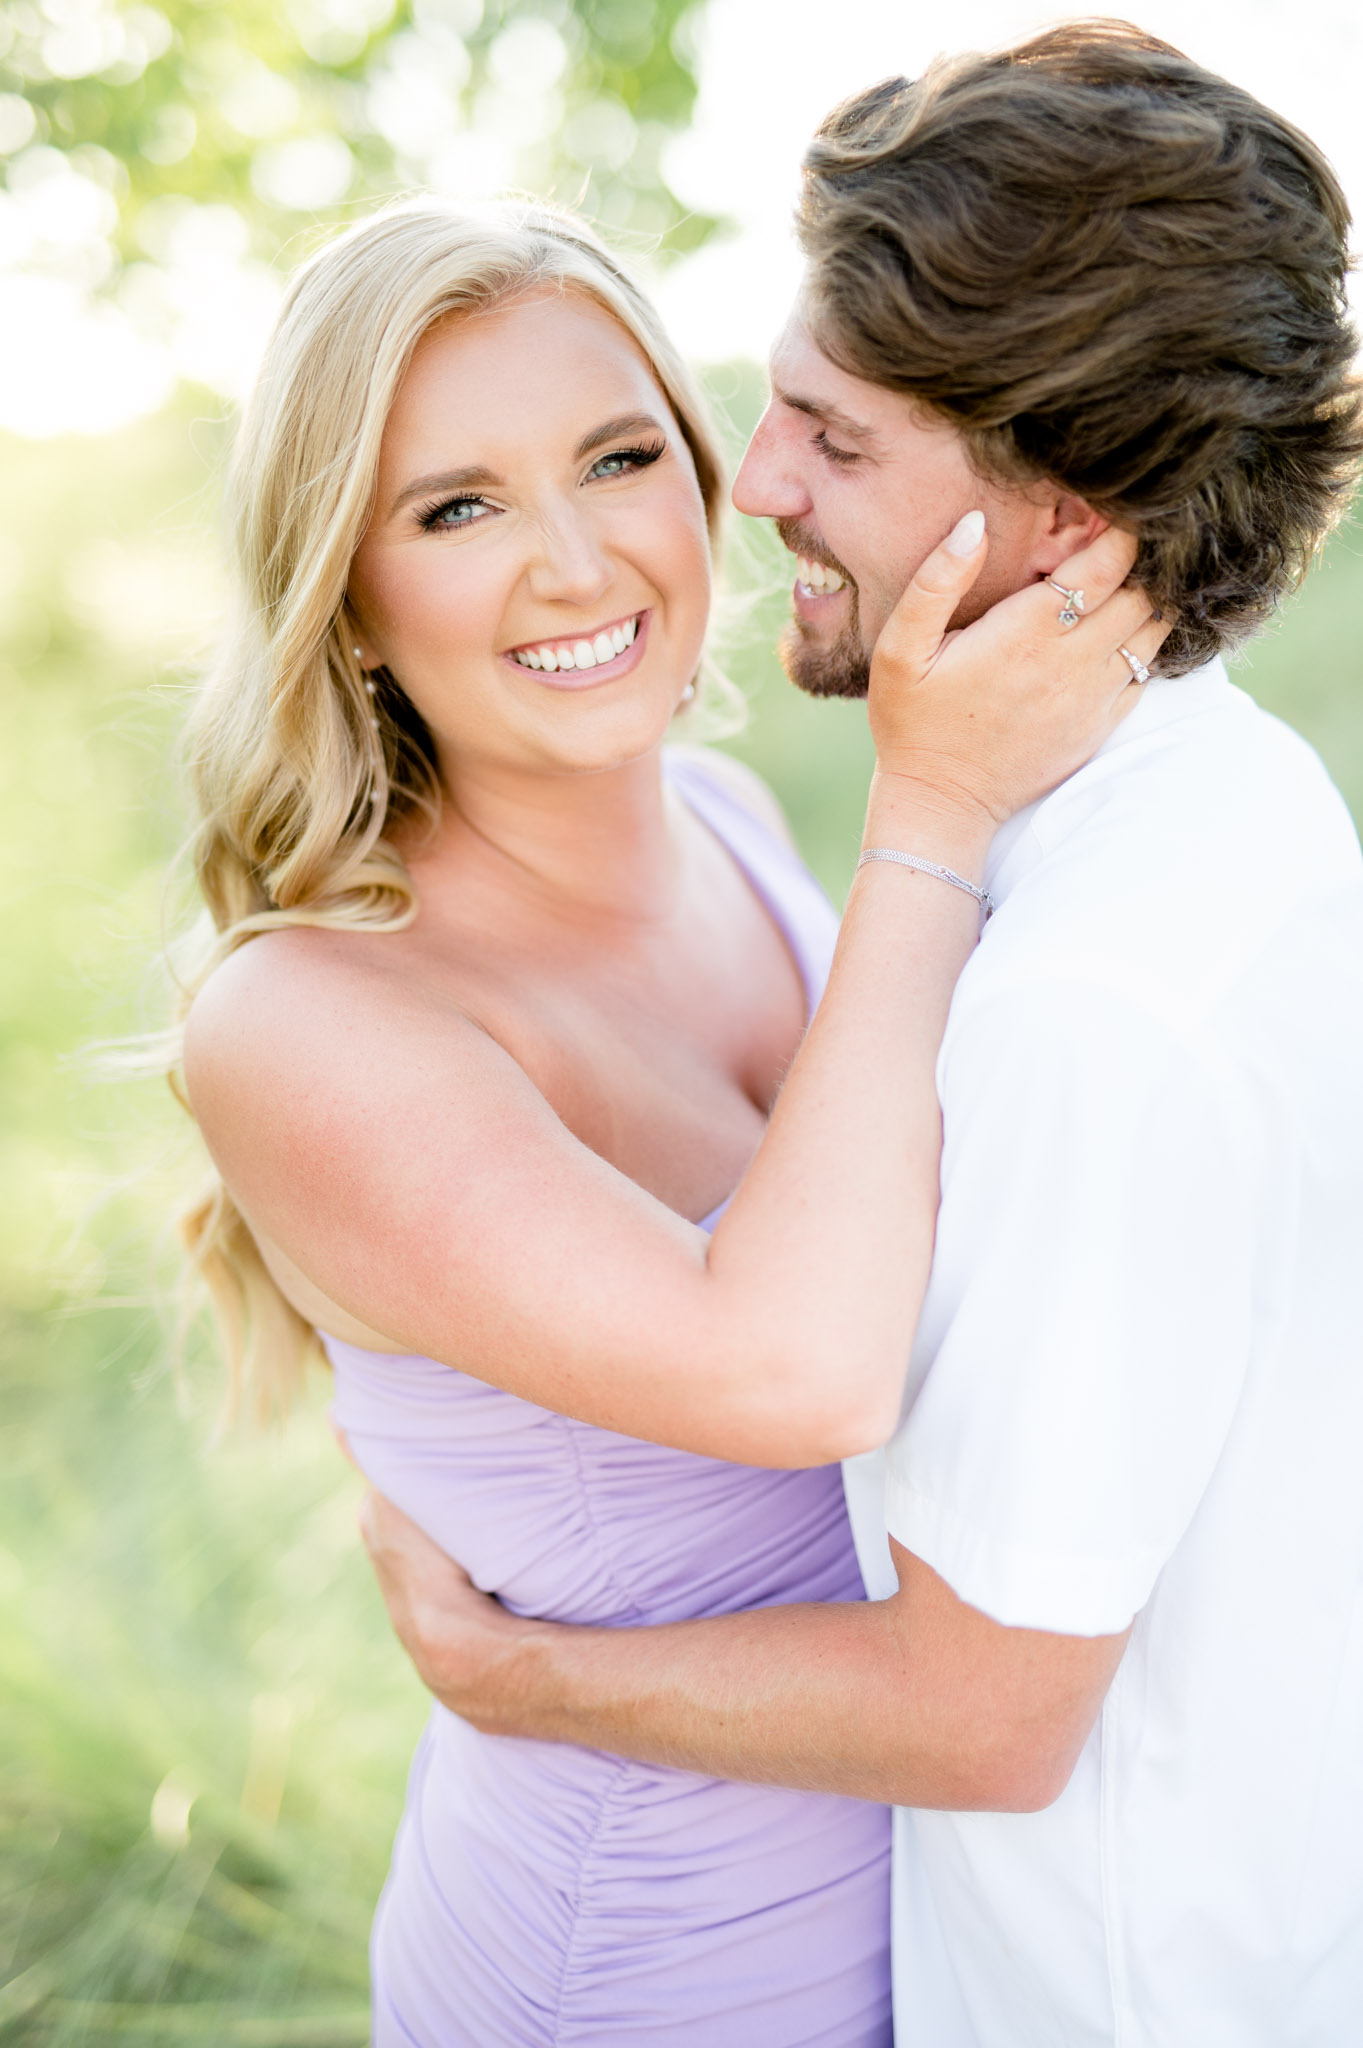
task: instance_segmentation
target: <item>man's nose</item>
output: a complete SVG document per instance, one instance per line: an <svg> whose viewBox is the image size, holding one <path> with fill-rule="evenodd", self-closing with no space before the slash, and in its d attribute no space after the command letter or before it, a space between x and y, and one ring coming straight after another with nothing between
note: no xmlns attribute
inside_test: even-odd
<svg viewBox="0 0 1363 2048"><path fill-rule="evenodd" d="M738 511L757 518L798 520L809 517L813 506L792 447L779 426L775 404L771 404L760 419L734 479L731 500Z"/></svg>
<svg viewBox="0 0 1363 2048"><path fill-rule="evenodd" d="M535 599L586 607L602 596L611 581L612 569L589 515L575 508L564 507L540 522L540 543L529 571L529 587Z"/></svg>

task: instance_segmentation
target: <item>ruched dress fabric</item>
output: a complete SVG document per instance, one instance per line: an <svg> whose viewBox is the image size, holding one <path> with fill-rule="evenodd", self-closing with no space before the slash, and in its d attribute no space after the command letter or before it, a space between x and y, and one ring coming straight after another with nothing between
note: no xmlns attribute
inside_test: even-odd
<svg viewBox="0 0 1363 2048"><path fill-rule="evenodd" d="M417 1752L372 1944L373 2048L848 2048L891 2048L889 1811L869 1803L710 1779L578 1747L483 1735L435 1703ZM335 1415L367 1477L513 1612L574 1624L632 1627L799 1601L846 1601L864 1598L837 1466L797 1472L750 1468L675 1451L566 1419L423 1357L374 1354L325 1338L336 1379ZM666 756L670 784L728 848L784 934L802 970L811 1007L822 990L837 926L832 908L794 855L689 757Z"/></svg>

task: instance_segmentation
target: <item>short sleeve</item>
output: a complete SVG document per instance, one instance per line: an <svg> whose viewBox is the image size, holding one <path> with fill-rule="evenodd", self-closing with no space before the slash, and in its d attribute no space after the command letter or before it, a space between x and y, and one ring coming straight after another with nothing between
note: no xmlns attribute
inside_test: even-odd
<svg viewBox="0 0 1363 2048"><path fill-rule="evenodd" d="M1254 1240L1262 1178L1245 1091L1218 1066L1215 1046L1191 1042L1118 992L1044 983L993 994L952 1027L939 1074L944 1116L942 1199L934 1267L914 1356L911 1407L887 1454L886 1512L891 1535L940 1574L961 1598L1002 1623L1080 1635L1119 1633L1139 1611L1210 1483L1244 1386L1251 1344Z"/></svg>

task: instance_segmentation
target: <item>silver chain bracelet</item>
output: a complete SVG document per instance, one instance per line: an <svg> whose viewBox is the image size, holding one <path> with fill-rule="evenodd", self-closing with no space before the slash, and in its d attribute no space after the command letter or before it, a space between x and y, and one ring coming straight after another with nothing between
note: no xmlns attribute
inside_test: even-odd
<svg viewBox="0 0 1363 2048"><path fill-rule="evenodd" d="M870 848L863 851L857 863L858 868L870 862L886 862L907 867L949 884L971 895L981 907L985 923L993 913L995 905L990 895L947 867L895 849L883 848Z"/></svg>

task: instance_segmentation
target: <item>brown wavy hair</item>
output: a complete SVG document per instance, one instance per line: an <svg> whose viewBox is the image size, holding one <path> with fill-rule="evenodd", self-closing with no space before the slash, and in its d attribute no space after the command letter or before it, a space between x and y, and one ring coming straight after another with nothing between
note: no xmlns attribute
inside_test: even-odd
<svg viewBox="0 0 1363 2048"><path fill-rule="evenodd" d="M860 378L919 398L961 432L980 473L1000 482L1055 481L1139 539L1135 576L1175 625L1159 660L1163 673L1182 674L1261 628L1345 509L1363 451L1363 409L1345 306L1349 209L1327 159L1298 129L1166 44L1120 21L1071 21L997 53L937 60L916 83L893 78L841 104L808 148L797 225L808 263L808 304L819 342L831 359Z"/></svg>

